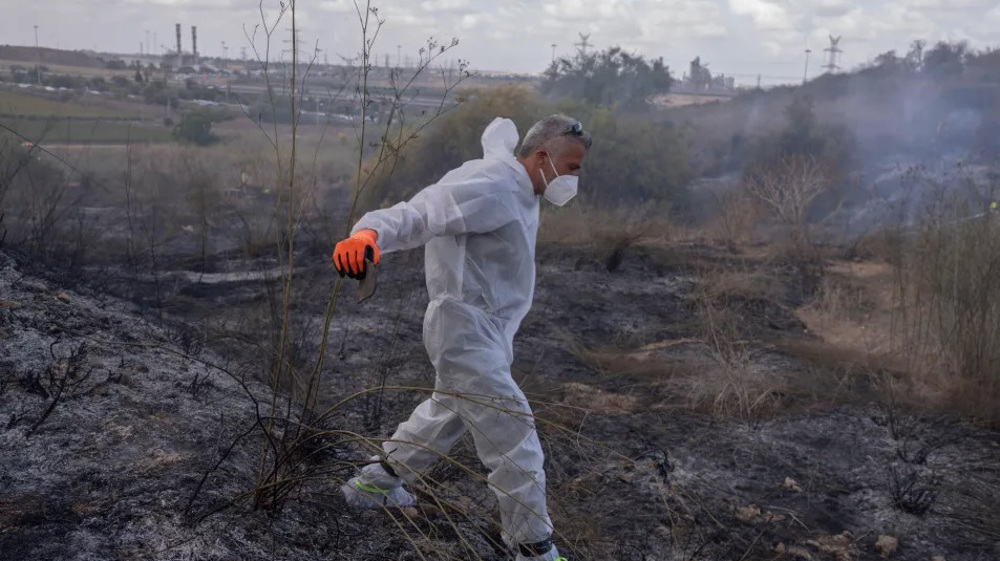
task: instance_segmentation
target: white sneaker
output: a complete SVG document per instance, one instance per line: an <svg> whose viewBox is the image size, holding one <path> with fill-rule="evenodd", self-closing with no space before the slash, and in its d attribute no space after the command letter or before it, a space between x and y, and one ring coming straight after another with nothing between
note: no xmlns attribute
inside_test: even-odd
<svg viewBox="0 0 1000 561"><path fill-rule="evenodd" d="M569 561L564 557L560 556L558 551L555 545L553 545L548 552L540 555L530 557L526 557L519 553L516 558L516 561Z"/></svg>
<svg viewBox="0 0 1000 561"><path fill-rule="evenodd" d="M396 508L413 507L417 502L416 497L405 488L401 478L388 474L380 464L374 463L364 467L360 475L349 480L341 489L347 503L353 508L372 509L389 507Z"/></svg>

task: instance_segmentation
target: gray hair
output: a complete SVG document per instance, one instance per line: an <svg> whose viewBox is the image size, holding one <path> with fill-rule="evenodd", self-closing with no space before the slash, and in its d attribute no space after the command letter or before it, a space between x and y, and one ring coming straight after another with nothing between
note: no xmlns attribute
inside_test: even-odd
<svg viewBox="0 0 1000 561"><path fill-rule="evenodd" d="M572 126L579 124L577 120L562 114L554 114L535 123L525 135L518 153L519 157L526 158L543 148L554 140L564 137L578 141L586 148L590 148L592 140L590 132L582 131L579 135L571 132ZM559 152L559 147L554 149Z"/></svg>

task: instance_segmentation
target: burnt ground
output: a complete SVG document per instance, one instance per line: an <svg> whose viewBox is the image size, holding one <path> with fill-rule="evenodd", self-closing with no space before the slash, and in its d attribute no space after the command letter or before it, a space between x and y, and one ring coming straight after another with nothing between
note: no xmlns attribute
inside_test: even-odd
<svg viewBox="0 0 1000 561"><path fill-rule="evenodd" d="M518 336L515 375L533 401L546 448L552 509L562 551L572 560L723 560L819 559L1000 560L1000 434L941 412L893 406L880 397L870 375L788 352L788 341L813 341L794 313L813 290L797 268L778 262L752 263L709 247L630 249L613 273L591 248L542 247L536 301ZM255 484L263 438L256 424L271 395L248 341L264 332L251 320L267 302L267 273L228 275L248 264L222 261L210 275L167 270L155 278L157 298L136 298L155 281L103 271L86 283L36 268L27 257L0 253L0 560L122 559L511 559L498 543L494 506L468 440L458 444L451 463L436 469L424 499L441 498L449 507L411 518L347 511L337 489L366 455L358 446L340 441L307 457L297 473L311 476L274 511L255 509L246 494ZM376 299L360 306L343 297L331 328L322 399L325 405L377 384L428 387L433 375L419 339L424 293L418 252L385 257ZM419 391L388 391L348 401L335 409L323 427L384 438L421 398ZM303 356L310 355L332 277L326 264L304 268L295 302ZM711 308L699 304L710 275L751 266L770 281L766 289L710 290ZM300 256L300 263L323 263L320 253Z"/></svg>

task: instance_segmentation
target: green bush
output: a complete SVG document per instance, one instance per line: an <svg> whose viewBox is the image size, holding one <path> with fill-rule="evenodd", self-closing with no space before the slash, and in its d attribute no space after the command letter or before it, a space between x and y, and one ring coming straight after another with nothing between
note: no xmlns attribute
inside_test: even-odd
<svg viewBox="0 0 1000 561"><path fill-rule="evenodd" d="M219 141L219 137L212 133L212 127L213 123L216 119L214 113L210 111L202 109L195 109L183 115L180 122L174 130L174 136L177 141L184 144L194 144L200 146L206 146L214 144Z"/></svg>
<svg viewBox="0 0 1000 561"><path fill-rule="evenodd" d="M667 93L673 82L669 69L661 58L648 61L642 56L629 54L617 46L590 55L579 51L574 58L564 58L553 62L545 74L541 86L542 92L551 99L572 99L595 105L626 111L644 111L649 109L649 99L654 95Z"/></svg>
<svg viewBox="0 0 1000 561"><path fill-rule="evenodd" d="M165 106L169 104L175 107L178 105L178 101L176 92L167 86L166 82L162 80L154 80L146 84L142 91L143 98L146 103Z"/></svg>

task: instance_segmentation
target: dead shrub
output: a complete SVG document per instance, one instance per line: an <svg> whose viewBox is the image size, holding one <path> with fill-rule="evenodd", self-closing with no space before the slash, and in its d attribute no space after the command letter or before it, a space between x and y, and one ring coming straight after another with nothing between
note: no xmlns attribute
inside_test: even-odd
<svg viewBox="0 0 1000 561"><path fill-rule="evenodd" d="M45 261L58 261L61 268L75 271L92 249L101 246L102 230L85 208L91 204L90 194L62 170L55 166L51 157L36 146L22 146L19 138L4 131L0 136L0 244L5 242L31 251L35 257Z"/></svg>
<svg viewBox="0 0 1000 561"><path fill-rule="evenodd" d="M914 515L921 516L927 513L936 501L941 484L941 477L936 475L925 475L916 470L904 468L898 469L893 466L889 468L887 486L895 507L903 511Z"/></svg>
<svg viewBox="0 0 1000 561"><path fill-rule="evenodd" d="M744 181L744 187L775 219L795 247L806 246L811 244L807 222L807 218L814 201L828 189L830 183L827 170L817 158L805 155L789 155L768 166L759 167L749 172Z"/></svg>
<svg viewBox="0 0 1000 561"><path fill-rule="evenodd" d="M716 197L718 209L718 215L709 228L712 238L721 243L731 250L752 243L760 218L761 212L758 203L747 190L732 187Z"/></svg>

